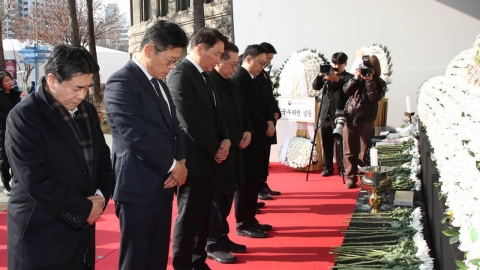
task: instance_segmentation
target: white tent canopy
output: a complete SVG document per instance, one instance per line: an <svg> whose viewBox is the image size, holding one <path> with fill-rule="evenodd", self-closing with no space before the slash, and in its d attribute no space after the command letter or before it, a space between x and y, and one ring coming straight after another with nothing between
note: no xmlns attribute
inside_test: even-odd
<svg viewBox="0 0 480 270"><path fill-rule="evenodd" d="M97 57L100 68L100 78L101 84L105 84L110 76L120 68L127 63L130 58L128 53L116 50L110 49L104 47L96 46ZM24 76L23 72L24 68L23 64L18 63L22 58L20 54L19 55L19 50L27 46L34 46L30 43L22 42L16 39L4 39L3 42L4 51L4 55L6 60L11 59L15 59L17 62L17 81L21 90L22 84L22 76ZM39 65L38 75L39 77L44 76L44 64ZM29 82L34 80L34 72L32 71L27 81Z"/></svg>

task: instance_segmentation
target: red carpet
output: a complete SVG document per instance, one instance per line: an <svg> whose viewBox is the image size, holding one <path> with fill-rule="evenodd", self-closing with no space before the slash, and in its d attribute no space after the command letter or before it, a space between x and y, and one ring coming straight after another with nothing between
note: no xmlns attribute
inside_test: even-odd
<svg viewBox="0 0 480 270"><path fill-rule="evenodd" d="M235 220L232 212L229 218L231 229L230 238L235 242L247 245L247 251L242 254L237 254L237 263L228 265L206 260L210 267L215 270L232 269L251 269L326 269L333 264L333 256L329 254L330 248L341 244L344 236L337 230L346 228L348 224L342 223L347 215L353 212L359 189L347 190L344 186L340 177L336 176L325 178L321 177L318 172L311 173L307 183L305 179L306 173L297 171L279 164L272 164L270 171L269 184L272 189L281 191L282 195L276 196L274 201L266 201L266 206L256 218L262 223L267 223L274 226L274 230L269 233L269 237L264 239L252 239L235 235ZM97 260L96 269L118 269L119 227L112 201L97 225ZM0 269L6 269L6 212L0 212ZM173 221L176 217L176 209L174 209ZM174 269L170 265L167 269Z"/></svg>

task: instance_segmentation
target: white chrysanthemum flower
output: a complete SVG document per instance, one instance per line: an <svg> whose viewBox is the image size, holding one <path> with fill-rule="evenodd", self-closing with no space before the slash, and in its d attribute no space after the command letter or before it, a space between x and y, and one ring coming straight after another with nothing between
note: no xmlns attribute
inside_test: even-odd
<svg viewBox="0 0 480 270"><path fill-rule="evenodd" d="M293 137L290 141L286 153L285 164L290 167L298 169L308 167L311 152L312 148L312 142L308 139L301 137ZM317 162L317 157L318 153L315 146L313 147L314 153L313 151L312 160Z"/></svg>
<svg viewBox="0 0 480 270"><path fill-rule="evenodd" d="M430 250L426 242L422 233L418 232L414 235L413 240L417 249L415 255L423 264L425 268L422 269L433 269L433 260L430 256L429 254Z"/></svg>
<svg viewBox="0 0 480 270"><path fill-rule="evenodd" d="M421 220L419 219L412 219L409 224L408 227L410 227L414 229L418 232L419 232L423 230L423 224Z"/></svg>
<svg viewBox="0 0 480 270"><path fill-rule="evenodd" d="M418 208L415 208L412 212L410 217L413 219L419 220L423 219L422 218L421 208L420 207L416 207Z"/></svg>

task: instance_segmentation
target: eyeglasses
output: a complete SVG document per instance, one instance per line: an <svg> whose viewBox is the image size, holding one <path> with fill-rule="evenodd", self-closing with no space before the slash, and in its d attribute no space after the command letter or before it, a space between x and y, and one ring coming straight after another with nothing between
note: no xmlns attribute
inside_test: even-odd
<svg viewBox="0 0 480 270"><path fill-rule="evenodd" d="M222 59L222 61L228 64L233 68L237 67L238 63L233 64L227 61Z"/></svg>
<svg viewBox="0 0 480 270"><path fill-rule="evenodd" d="M263 67L267 66L267 62L259 62L259 64Z"/></svg>
<svg viewBox="0 0 480 270"><path fill-rule="evenodd" d="M167 60L167 64L166 64L167 66L176 65L179 63L180 63L180 59L173 60L168 58L168 57L164 55L164 53L157 48L156 45L152 44L157 51Z"/></svg>

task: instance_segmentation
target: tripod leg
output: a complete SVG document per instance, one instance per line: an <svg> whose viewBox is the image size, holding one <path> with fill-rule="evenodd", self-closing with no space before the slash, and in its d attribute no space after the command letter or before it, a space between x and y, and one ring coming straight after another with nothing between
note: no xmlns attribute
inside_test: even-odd
<svg viewBox="0 0 480 270"><path fill-rule="evenodd" d="M308 179L310 171L310 163L311 165L314 149L315 146L316 148L316 139L318 131L319 126L320 128L321 123L319 123L320 118L320 114L323 102L320 102L320 104L317 115L315 125L314 135L313 138L312 145L309 162L308 164L306 177L306 181L308 181Z"/></svg>
<svg viewBox="0 0 480 270"><path fill-rule="evenodd" d="M340 139L336 138L335 141L335 148L336 154L335 152L337 166L339 173L342 177L343 182L345 185L345 172L343 160L343 143L341 137Z"/></svg>

